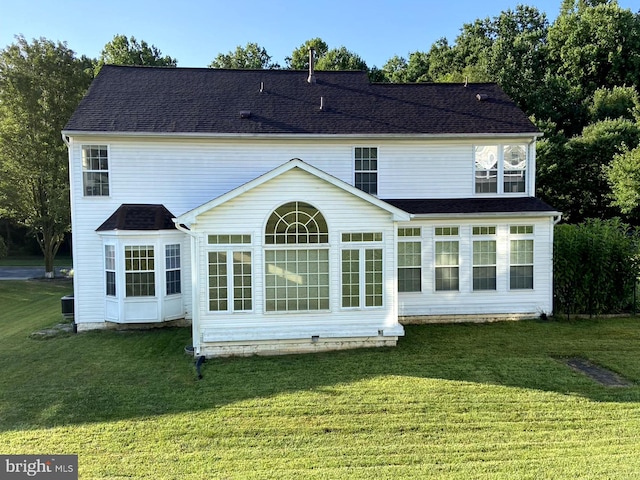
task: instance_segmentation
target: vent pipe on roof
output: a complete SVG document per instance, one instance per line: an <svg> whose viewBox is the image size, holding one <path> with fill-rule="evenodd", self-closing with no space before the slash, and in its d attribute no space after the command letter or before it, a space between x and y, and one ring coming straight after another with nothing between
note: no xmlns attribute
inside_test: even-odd
<svg viewBox="0 0 640 480"><path fill-rule="evenodd" d="M477 101L484 101L488 100L489 96L487 94L480 93L476 94Z"/></svg>
<svg viewBox="0 0 640 480"><path fill-rule="evenodd" d="M324 96L321 96L320 99L320 109L321 111L325 109L325 100Z"/></svg>
<svg viewBox="0 0 640 480"><path fill-rule="evenodd" d="M309 75L307 81L311 84L315 84L316 82L314 70L314 54L315 52L313 48L309 48Z"/></svg>
<svg viewBox="0 0 640 480"><path fill-rule="evenodd" d="M263 93L264 91L264 82L260 82L260 93Z"/></svg>

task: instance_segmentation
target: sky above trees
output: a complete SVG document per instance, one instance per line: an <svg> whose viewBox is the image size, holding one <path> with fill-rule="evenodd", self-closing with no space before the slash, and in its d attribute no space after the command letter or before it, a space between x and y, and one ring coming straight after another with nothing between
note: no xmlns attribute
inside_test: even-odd
<svg viewBox="0 0 640 480"><path fill-rule="evenodd" d="M506 0L439 2L424 0L381 0L377 2L326 0L322 2L300 2L296 0L194 1L145 0L98 2L80 2L76 0L13 2L2 0L0 20L0 49L14 43L14 35L23 34L27 40L43 37L55 41L65 41L77 54L97 58L105 44L118 34L144 39L177 60L180 67L207 67L218 54L232 51L239 45L255 42L266 49L274 62L285 65L285 57L306 40L319 37L333 47L344 46L361 57L369 67L381 67L394 55L407 57L410 52L428 50L434 42L443 37L453 41L464 23L473 23L477 18L493 17L508 9L515 9L519 3L537 7L551 22L559 13L562 0L537 0L533 2ZM620 7L638 10L637 0L619 0Z"/></svg>

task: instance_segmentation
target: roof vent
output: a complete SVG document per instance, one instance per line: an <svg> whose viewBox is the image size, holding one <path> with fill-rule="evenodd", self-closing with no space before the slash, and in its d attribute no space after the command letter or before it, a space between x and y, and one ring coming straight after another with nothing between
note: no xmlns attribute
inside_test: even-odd
<svg viewBox="0 0 640 480"><path fill-rule="evenodd" d="M476 94L477 101L485 101L489 99L489 97L487 94L480 93Z"/></svg>
<svg viewBox="0 0 640 480"><path fill-rule="evenodd" d="M314 70L314 55L315 51L312 47L309 50L309 75L307 81L307 82L311 84L315 84L316 82Z"/></svg>
<svg viewBox="0 0 640 480"><path fill-rule="evenodd" d="M320 109L321 111L325 110L325 100L324 96L321 96L320 99Z"/></svg>
<svg viewBox="0 0 640 480"><path fill-rule="evenodd" d="M240 118L243 119L247 119L251 117L251 111L247 110L244 110L240 111Z"/></svg>

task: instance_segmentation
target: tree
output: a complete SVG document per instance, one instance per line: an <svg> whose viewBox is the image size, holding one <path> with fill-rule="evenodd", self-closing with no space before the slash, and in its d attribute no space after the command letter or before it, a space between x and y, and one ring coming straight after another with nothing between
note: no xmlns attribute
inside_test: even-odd
<svg viewBox="0 0 640 480"><path fill-rule="evenodd" d="M0 213L7 216L28 227L35 236L44 255L46 276L53 277L53 260L70 227L70 216L68 170L68 152L59 134L82 97L92 79L88 72L86 59L78 59L65 43L56 43L42 38L29 43L20 35L13 44L0 51Z"/></svg>
<svg viewBox="0 0 640 480"><path fill-rule="evenodd" d="M309 69L309 51L312 47L314 51L315 70L368 70L366 63L361 57L342 46L338 48L329 49L327 44L321 38L313 38L305 42L292 52L291 56L285 59L288 68L293 69ZM377 80L380 76L374 72L374 76Z"/></svg>
<svg viewBox="0 0 640 480"><path fill-rule="evenodd" d="M293 51L291 56L285 58L287 69L306 70L309 68L309 51L312 47L314 50L314 62L317 62L319 58L327 53L329 49L327 44L320 38L314 38L306 41L296 49Z"/></svg>
<svg viewBox="0 0 640 480"><path fill-rule="evenodd" d="M605 88L599 88L595 92L588 108L590 119L593 122L608 119L625 118L629 120L637 119L640 115L640 100L637 90L633 87L620 87L616 86L611 89Z"/></svg>
<svg viewBox="0 0 640 480"><path fill-rule="evenodd" d="M271 58L265 49L256 43L248 42L245 47L237 46L235 51L231 51L226 54L218 54L209 66L211 68L224 69L271 69L280 68L278 64L271 62Z"/></svg>
<svg viewBox="0 0 640 480"><path fill-rule="evenodd" d="M545 145L542 141L538 154L539 174L536 179L543 189L542 198L563 212L565 220L575 223L580 222L588 218L611 218L620 215L620 210L611 205L611 191L607 170L615 155L623 152L628 148L635 148L640 142L640 124L624 119L599 121L584 128L582 135L571 138L564 143L560 140L555 140Z"/></svg>
<svg viewBox="0 0 640 480"><path fill-rule="evenodd" d="M565 0L560 15L549 29L548 44L550 68L571 81L582 89L584 99L589 98L598 88L628 85L638 86L640 78L640 17L629 10L623 10L614 0Z"/></svg>
<svg viewBox="0 0 640 480"><path fill-rule="evenodd" d="M342 46L338 48L329 50L323 55L318 58L316 65L316 69L320 71L325 70L368 70L366 62L358 55Z"/></svg>
<svg viewBox="0 0 640 480"><path fill-rule="evenodd" d="M615 205L620 208L622 212L628 215L637 222L640 220L640 146L634 149L625 151L616 155L607 171L608 180L609 180Z"/></svg>
<svg viewBox="0 0 640 480"><path fill-rule="evenodd" d="M97 74L104 64L125 65L154 66L177 67L177 60L169 56L162 56L162 52L154 45L149 45L144 41L138 42L132 35L129 39L124 35L118 34L108 43L104 47L95 68L95 74Z"/></svg>

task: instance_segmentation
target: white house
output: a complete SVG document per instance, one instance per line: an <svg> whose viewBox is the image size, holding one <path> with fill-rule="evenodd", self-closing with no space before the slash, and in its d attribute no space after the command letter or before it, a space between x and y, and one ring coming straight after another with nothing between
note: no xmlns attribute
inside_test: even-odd
<svg viewBox="0 0 640 480"><path fill-rule="evenodd" d="M69 147L74 265L74 310L78 330L189 320L192 324L194 354L210 356L298 352L396 344L406 322L532 317L552 312L552 260L553 226L561 214L534 196L537 128L495 84L372 84L364 72L310 72L275 70L227 70L104 66L62 133Z"/></svg>

